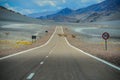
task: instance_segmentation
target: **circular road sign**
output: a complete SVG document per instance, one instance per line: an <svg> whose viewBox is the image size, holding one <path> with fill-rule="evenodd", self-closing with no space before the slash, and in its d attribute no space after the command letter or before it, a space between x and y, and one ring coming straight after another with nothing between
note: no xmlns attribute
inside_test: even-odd
<svg viewBox="0 0 120 80"><path fill-rule="evenodd" d="M106 40L109 39L110 36L108 32L104 32L102 35L102 38Z"/></svg>

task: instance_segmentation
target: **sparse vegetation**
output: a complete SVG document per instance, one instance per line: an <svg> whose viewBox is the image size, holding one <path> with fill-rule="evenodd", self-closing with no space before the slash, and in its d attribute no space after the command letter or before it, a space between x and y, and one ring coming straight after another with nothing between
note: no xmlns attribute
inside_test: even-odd
<svg viewBox="0 0 120 80"><path fill-rule="evenodd" d="M62 35L63 34L59 34L57 35L61 37Z"/></svg>
<svg viewBox="0 0 120 80"><path fill-rule="evenodd" d="M73 33L72 36L71 34L72 38L76 38L76 37Z"/></svg>
<svg viewBox="0 0 120 80"><path fill-rule="evenodd" d="M65 30L68 30L68 28L65 28Z"/></svg>
<svg viewBox="0 0 120 80"><path fill-rule="evenodd" d="M0 44L9 44L10 42L11 41L5 40L0 40Z"/></svg>
<svg viewBox="0 0 120 80"><path fill-rule="evenodd" d="M69 30L69 31L64 29L64 32L69 35L71 35L67 37L68 41L74 46L81 49L82 50L91 54L100 58L105 59L105 60L117 65L120 66L120 54L119 56L120 51L120 47L118 46L120 46L119 41L113 41L112 39L108 41L108 49L106 52L105 48L104 44L105 46L105 42L103 41L93 42L95 41L89 40L91 38L84 36L86 35L77 34L76 32L76 34L73 32ZM73 37L77 37L76 36L80 38L75 38Z"/></svg>
<svg viewBox="0 0 120 80"><path fill-rule="evenodd" d="M17 41L16 44L21 45L31 45L33 43L29 41Z"/></svg>
<svg viewBox="0 0 120 80"><path fill-rule="evenodd" d="M67 37L67 34L58 34L58 36L63 37Z"/></svg>
<svg viewBox="0 0 120 80"><path fill-rule="evenodd" d="M10 33L9 32L5 32L5 34L7 37Z"/></svg>

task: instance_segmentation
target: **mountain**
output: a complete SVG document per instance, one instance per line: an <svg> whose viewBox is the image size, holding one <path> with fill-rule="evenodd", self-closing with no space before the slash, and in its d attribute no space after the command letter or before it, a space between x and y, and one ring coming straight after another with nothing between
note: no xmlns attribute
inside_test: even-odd
<svg viewBox="0 0 120 80"><path fill-rule="evenodd" d="M47 12L42 12L30 14L26 15L29 17L36 18L41 16L45 16L53 14L58 12L60 11L45 11Z"/></svg>
<svg viewBox="0 0 120 80"><path fill-rule="evenodd" d="M59 16L61 15L65 16L70 14L74 11L72 9L66 8L62 10L55 15Z"/></svg>
<svg viewBox="0 0 120 80"><path fill-rule="evenodd" d="M57 13L55 14L44 16L38 17L38 19L46 19L58 21L64 21L64 18L68 20L66 21L70 21L71 19L72 18L66 16L69 15L73 12L74 12L74 10L67 8L65 8L63 9Z"/></svg>
<svg viewBox="0 0 120 80"><path fill-rule="evenodd" d="M16 12L8 9L4 7L0 6L0 21L15 21L22 22L26 22L35 23L33 22L39 23L40 21L41 20L30 18L26 16Z"/></svg>
<svg viewBox="0 0 120 80"><path fill-rule="evenodd" d="M76 23L81 22L91 22L100 21L104 21L119 20L120 18L120 0L106 0L100 3L89 6L88 7L75 10L72 10L68 8L66 8L62 10L55 14L49 15L45 17L39 17L39 19L47 19L57 21L61 21L74 22L78 22Z"/></svg>
<svg viewBox="0 0 120 80"><path fill-rule="evenodd" d="M77 13L83 13L93 11L97 12L106 11L114 11L119 10L120 12L120 1L118 0L106 0L102 2L101 3L90 6L89 6L85 8L76 10Z"/></svg>

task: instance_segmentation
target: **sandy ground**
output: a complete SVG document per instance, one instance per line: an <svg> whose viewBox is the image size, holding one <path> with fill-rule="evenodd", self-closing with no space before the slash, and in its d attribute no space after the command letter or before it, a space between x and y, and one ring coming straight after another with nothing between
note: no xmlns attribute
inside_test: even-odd
<svg viewBox="0 0 120 80"><path fill-rule="evenodd" d="M22 51L32 48L39 46L47 42L50 37L54 31L55 27L51 27L48 31L49 31L46 35L42 37L34 43L30 45L20 45L18 48L17 46L12 48L4 49L0 49L0 57L6 56L12 54ZM9 46L12 44L7 44Z"/></svg>
<svg viewBox="0 0 120 80"><path fill-rule="evenodd" d="M108 46L108 50L106 51L104 47L104 42L102 43L95 43L97 42L93 43L95 42L86 41L84 40L84 36L79 36L81 35L76 34L68 29L69 28L64 28L64 31L66 35L67 33L67 38L70 43L74 46L81 49L82 50L96 56L106 60L118 66L120 66L120 44L113 43L107 42L109 43ZM78 36L82 38L77 38Z"/></svg>

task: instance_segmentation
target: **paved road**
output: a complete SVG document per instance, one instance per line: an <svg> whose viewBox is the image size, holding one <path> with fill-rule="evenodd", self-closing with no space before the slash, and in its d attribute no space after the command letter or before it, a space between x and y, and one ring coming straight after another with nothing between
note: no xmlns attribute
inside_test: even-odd
<svg viewBox="0 0 120 80"><path fill-rule="evenodd" d="M44 44L44 46L31 51L26 52L22 54L17 55L7 58L0 60L0 80L120 80L120 71L109 66L101 62L86 55L81 52L76 50L68 45L64 37L61 37L57 35L63 33L61 27L57 27L56 30L56 31L53 36L45 46Z"/></svg>

